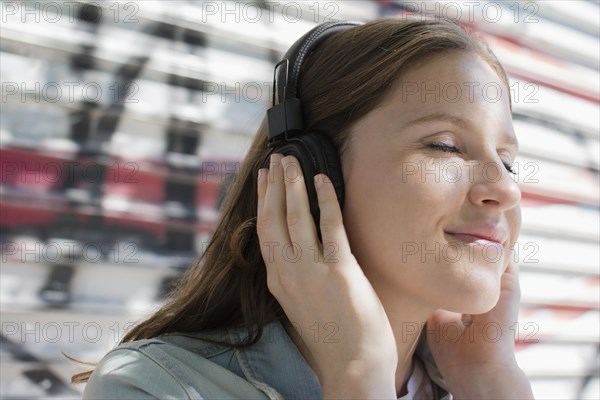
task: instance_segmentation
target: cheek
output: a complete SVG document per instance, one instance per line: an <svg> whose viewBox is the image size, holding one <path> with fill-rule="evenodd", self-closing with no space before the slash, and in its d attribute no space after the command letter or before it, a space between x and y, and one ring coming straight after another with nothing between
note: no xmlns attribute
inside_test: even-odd
<svg viewBox="0 0 600 400"><path fill-rule="evenodd" d="M378 243L378 247L406 241L425 240L433 234L439 222L451 218L460 210L465 200L469 182L468 174L460 164L451 160L441 161L423 157L389 158L382 154L366 157L364 153L359 153L353 160L352 168L344 170L346 183L346 201L343 212L344 221L351 244L366 247L365 242Z"/></svg>
<svg viewBox="0 0 600 400"><path fill-rule="evenodd" d="M358 169L346 182L346 203L344 209L344 218L349 238L354 238L356 242L365 242L378 243L378 247L394 245L404 241L423 241L433 234L438 221L446 218L459 210L464 199L461 195L464 187L455 179L457 168L449 168L443 173L432 173L432 169L426 166L415 170L408 163L395 167L383 168L384 173L373 169Z"/></svg>
<svg viewBox="0 0 600 400"><path fill-rule="evenodd" d="M464 201L466 188L464 175L459 165L453 161L447 163L426 161L409 162L393 172L393 180L395 184L395 197L403 205L410 207L410 211L415 212L419 215L423 216L439 215L451 212Z"/></svg>
<svg viewBox="0 0 600 400"><path fill-rule="evenodd" d="M458 183L462 180L463 176L463 167L459 164L455 162L449 162L441 165L439 169L440 169L440 177L444 182L451 183Z"/></svg>

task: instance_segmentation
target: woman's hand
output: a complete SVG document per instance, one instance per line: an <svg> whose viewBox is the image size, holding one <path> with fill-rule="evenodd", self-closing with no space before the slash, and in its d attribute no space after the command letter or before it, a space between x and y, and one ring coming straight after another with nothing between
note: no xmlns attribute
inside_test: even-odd
<svg viewBox="0 0 600 400"><path fill-rule="evenodd" d="M514 345L516 324L518 320L520 293L517 264L510 261L501 278L501 292L499 300L495 307L486 313L478 315L463 315L440 310L436 311L427 322L428 343L442 375L455 399L533 399L529 381L517 364L515 357Z"/></svg>
<svg viewBox="0 0 600 400"><path fill-rule="evenodd" d="M299 163L294 156L283 157L275 153L271 158L270 168L259 171L258 188L257 230L267 271L267 284L270 291L279 302L294 327L301 342L300 349L311 364L320 380L325 397L389 398L396 399L395 380L397 353L393 332L381 302L351 252L342 219L342 215L333 185L324 175L317 175L316 185L320 210L320 222L323 244L318 241L316 228L309 209L307 192Z"/></svg>

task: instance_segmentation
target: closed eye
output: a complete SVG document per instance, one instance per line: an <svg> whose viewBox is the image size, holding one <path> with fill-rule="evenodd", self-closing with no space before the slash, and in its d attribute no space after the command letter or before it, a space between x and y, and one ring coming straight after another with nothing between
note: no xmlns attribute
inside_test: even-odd
<svg viewBox="0 0 600 400"><path fill-rule="evenodd" d="M509 163L505 162L503 162L504 165L508 172L514 175L516 175L518 174L516 170L514 165L510 165Z"/></svg>
<svg viewBox="0 0 600 400"><path fill-rule="evenodd" d="M443 151L445 152L456 153L460 152L458 148L452 145L450 145L440 142L435 142L428 144L429 145L427 146L433 149Z"/></svg>
<svg viewBox="0 0 600 400"><path fill-rule="evenodd" d="M428 147L437 150L450 153L459 153L460 151L456 146L445 144L447 143L439 142L433 142L428 144ZM503 162L504 166L508 172L514 175L517 175L514 165L510 165L509 163L505 162Z"/></svg>

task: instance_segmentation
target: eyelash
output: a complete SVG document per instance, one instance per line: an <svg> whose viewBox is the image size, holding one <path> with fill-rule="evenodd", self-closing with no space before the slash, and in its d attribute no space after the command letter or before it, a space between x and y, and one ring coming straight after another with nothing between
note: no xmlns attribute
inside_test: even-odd
<svg viewBox="0 0 600 400"><path fill-rule="evenodd" d="M444 152L455 153L460 153L459 149L455 146L446 144L444 143L434 142L427 145L431 148L435 150L439 150ZM514 169L513 170L514 166L503 162L504 165L508 172L514 175L517 175L517 173Z"/></svg>
<svg viewBox="0 0 600 400"><path fill-rule="evenodd" d="M457 147L443 143L434 142L429 144L429 147L434 149L439 150L446 152L457 153L460 151Z"/></svg>

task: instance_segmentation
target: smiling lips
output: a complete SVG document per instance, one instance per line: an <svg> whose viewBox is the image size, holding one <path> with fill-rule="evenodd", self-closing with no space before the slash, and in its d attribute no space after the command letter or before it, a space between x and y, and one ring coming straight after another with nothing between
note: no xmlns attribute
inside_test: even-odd
<svg viewBox="0 0 600 400"><path fill-rule="evenodd" d="M498 244L503 245L509 237L506 229L499 225L481 225L479 226L467 226L445 231L445 233L450 234L460 241L466 243L474 243L480 241L492 242Z"/></svg>

